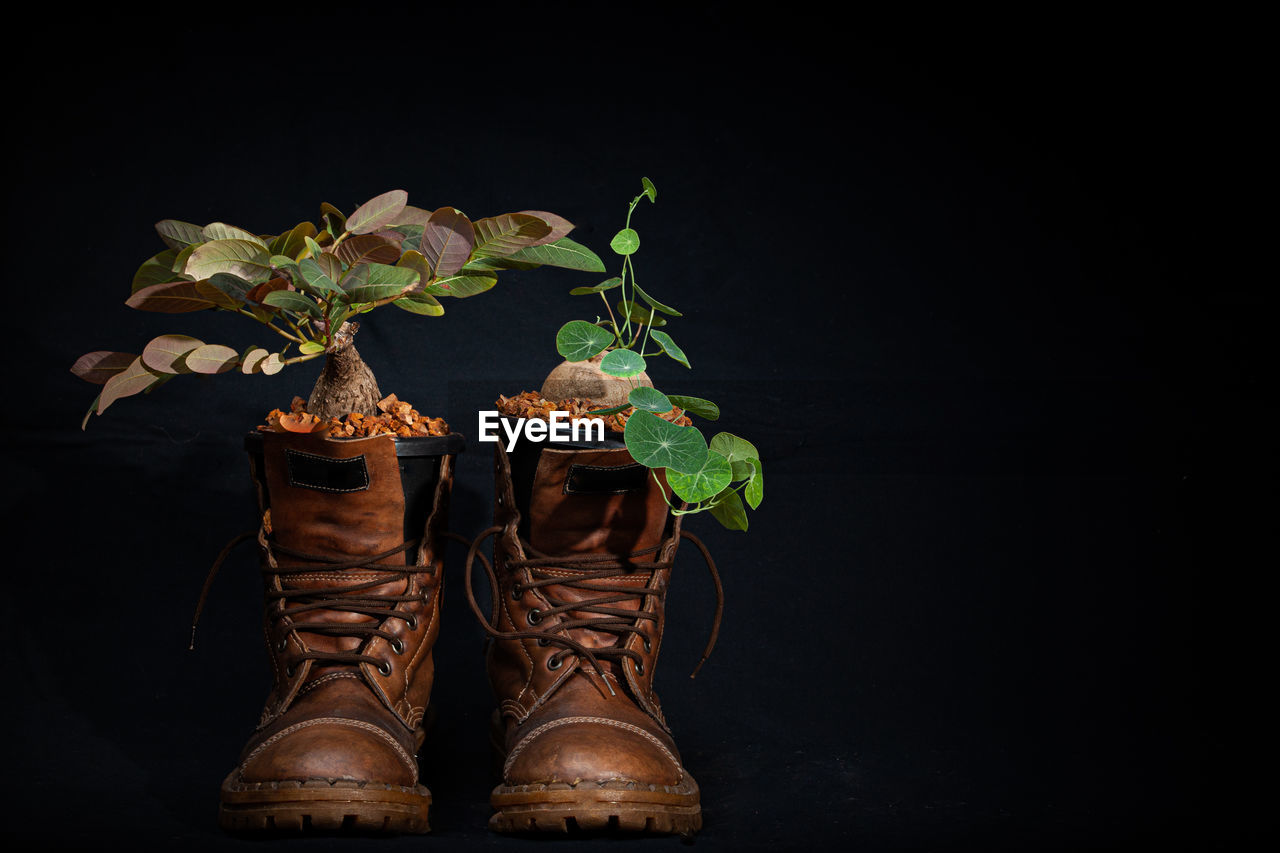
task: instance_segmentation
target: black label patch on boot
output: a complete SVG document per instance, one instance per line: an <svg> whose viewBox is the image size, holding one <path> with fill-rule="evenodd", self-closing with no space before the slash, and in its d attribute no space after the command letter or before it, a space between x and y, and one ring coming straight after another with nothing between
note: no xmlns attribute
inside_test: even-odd
<svg viewBox="0 0 1280 853"><path fill-rule="evenodd" d="M370 482L364 455L343 459L335 459L286 448L285 453L288 471L289 485L333 493L344 493L368 490Z"/></svg>
<svg viewBox="0 0 1280 853"><path fill-rule="evenodd" d="M574 464L570 466L569 472L564 485L564 494L585 495L623 494L645 488L649 469L645 466L638 464L622 466L598 466Z"/></svg>

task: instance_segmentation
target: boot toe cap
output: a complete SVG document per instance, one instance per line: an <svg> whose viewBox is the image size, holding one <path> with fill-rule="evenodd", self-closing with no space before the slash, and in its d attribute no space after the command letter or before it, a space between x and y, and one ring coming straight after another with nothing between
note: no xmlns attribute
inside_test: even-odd
<svg viewBox="0 0 1280 853"><path fill-rule="evenodd" d="M327 718L309 720L288 727L263 740L242 762L239 775L243 782L304 781L311 779L340 779L412 787L417 781L417 762L392 735L376 725L357 720Z"/></svg>
<svg viewBox="0 0 1280 853"><path fill-rule="evenodd" d="M605 718L569 718L540 725L519 740L509 753L503 769L504 781L509 785L622 781L648 785L679 785L686 775L677 755L660 737L635 725Z"/></svg>

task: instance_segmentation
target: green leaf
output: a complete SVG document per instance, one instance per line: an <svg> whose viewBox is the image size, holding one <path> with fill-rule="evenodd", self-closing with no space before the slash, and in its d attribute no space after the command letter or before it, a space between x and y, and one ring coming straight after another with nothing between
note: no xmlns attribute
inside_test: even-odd
<svg viewBox="0 0 1280 853"><path fill-rule="evenodd" d="M618 302L616 306L621 314L628 317L632 323L657 327L666 325L666 320L656 314L652 309L641 306L631 301L624 300Z"/></svg>
<svg viewBox="0 0 1280 853"><path fill-rule="evenodd" d="M303 281L294 283L305 287L323 296L334 293L341 293L342 289L338 285L321 267L315 258L308 257L298 263L298 268Z"/></svg>
<svg viewBox="0 0 1280 853"><path fill-rule="evenodd" d="M615 235L610 243L611 249L617 254L625 256L633 254L638 250L640 243L639 235L634 229L628 228L624 228Z"/></svg>
<svg viewBox="0 0 1280 853"><path fill-rule="evenodd" d="M304 243L309 257L318 260L326 254L321 246L312 237L304 236ZM298 252L300 253L294 257L300 261L303 259L303 252Z"/></svg>
<svg viewBox="0 0 1280 853"><path fill-rule="evenodd" d="M162 378L150 370L143 363L141 357L137 357L127 368L108 379L98 399L97 413L101 414L118 399L141 393Z"/></svg>
<svg viewBox="0 0 1280 853"><path fill-rule="evenodd" d="M554 242L543 245L526 248L507 256L507 260L524 261L567 269L592 272L605 272L605 267L603 262L593 251L565 237Z"/></svg>
<svg viewBox="0 0 1280 853"><path fill-rule="evenodd" d="M632 407L629 402L618 406L604 409L593 409L588 411L586 414L598 416L605 416L618 413Z"/></svg>
<svg viewBox="0 0 1280 853"><path fill-rule="evenodd" d="M136 292L147 286L172 282L178 279L190 279L185 275L174 271L173 266L180 253L180 249L172 248L159 253L146 261L139 267L132 280L131 292Z"/></svg>
<svg viewBox="0 0 1280 853"><path fill-rule="evenodd" d="M759 459L750 459L746 462L751 465L753 469L751 477L743 492L747 503L753 510L758 508L763 498L763 479L762 464Z"/></svg>
<svg viewBox="0 0 1280 853"><path fill-rule="evenodd" d="M574 224L556 214L545 211L533 210L523 210L518 213L533 216L545 222L550 227L550 232L538 241L538 245L554 242L566 236L575 228Z"/></svg>
<svg viewBox="0 0 1280 853"><path fill-rule="evenodd" d="M261 360L258 365L260 372L266 375L273 375L280 372L284 366L283 359L279 353L271 353Z"/></svg>
<svg viewBox="0 0 1280 853"><path fill-rule="evenodd" d="M81 356L71 368L71 372L78 377L92 383L101 385L105 383L112 377L128 368L138 356L128 353L105 351L94 351Z"/></svg>
<svg viewBox="0 0 1280 853"><path fill-rule="evenodd" d="M475 237L472 255L479 257L507 256L521 249L533 246L551 233L551 226L539 218L525 214L503 214L499 216L481 219L473 223Z"/></svg>
<svg viewBox="0 0 1280 853"><path fill-rule="evenodd" d="M436 279L424 291L439 296L449 296L461 299L473 296L486 291L495 286L497 282L497 275L471 274L462 274Z"/></svg>
<svg viewBox="0 0 1280 853"><path fill-rule="evenodd" d="M695 503L709 499L717 495L731 483L731 467L729 462L721 455L713 451L708 451L706 460L701 468L690 475L673 470L667 470L667 481L675 493L686 502Z"/></svg>
<svg viewBox="0 0 1280 853"><path fill-rule="evenodd" d="M212 344L206 344L197 348L186 355L186 366L191 370L197 373L208 374L215 374L229 371L239 363L239 353L227 346Z"/></svg>
<svg viewBox="0 0 1280 853"><path fill-rule="evenodd" d="M322 316L322 310L315 300L296 291L284 289L272 291L264 296L262 300L263 304L281 308L286 310L309 315L317 318Z"/></svg>
<svg viewBox="0 0 1280 853"><path fill-rule="evenodd" d="M476 272L485 272L503 270L527 270L539 268L542 264L516 260L509 257L481 257L472 259L459 271L463 273Z"/></svg>
<svg viewBox="0 0 1280 853"><path fill-rule="evenodd" d="M203 244L194 249L187 261L184 273L195 278L206 279L218 273L229 273L252 283L268 280L273 273L269 262L270 254L264 243L240 239L230 238L214 240Z"/></svg>
<svg viewBox="0 0 1280 853"><path fill-rule="evenodd" d="M720 432L713 437L710 443L710 448L723 455L732 462L760 458L760 454L752 443L728 432Z"/></svg>
<svg viewBox="0 0 1280 853"><path fill-rule="evenodd" d="M170 374L187 373L191 370L183 363L183 357L204 344L201 340L189 336L177 334L167 334L155 338L144 348L141 358L144 365L155 372Z"/></svg>
<svg viewBox="0 0 1280 853"><path fill-rule="evenodd" d="M324 352L324 346L318 342L312 341L306 341L299 346L299 352L304 355L316 354Z"/></svg>
<svg viewBox="0 0 1280 853"><path fill-rule="evenodd" d="M673 405L666 395L654 388L647 386L641 386L631 390L628 396L628 402L638 410L648 411L656 413L664 413L672 410Z"/></svg>
<svg viewBox="0 0 1280 853"><path fill-rule="evenodd" d="M682 409L687 413L713 421L719 418L720 411L718 405L711 401L698 397L675 395L667 395L672 404Z"/></svg>
<svg viewBox="0 0 1280 853"><path fill-rule="evenodd" d="M395 306L412 313L429 316L441 316L444 312L444 308L437 299L429 294L421 292L416 292L391 302Z"/></svg>
<svg viewBox="0 0 1280 853"><path fill-rule="evenodd" d="M305 220L270 242L269 250L272 255L283 255L295 260L307 247L307 238L314 238L318 232L314 224Z"/></svg>
<svg viewBox="0 0 1280 853"><path fill-rule="evenodd" d="M619 277L614 277L592 287L582 287L574 288L570 291L570 295L585 295L604 292L613 289L622 285L624 281Z"/></svg>
<svg viewBox="0 0 1280 853"><path fill-rule="evenodd" d="M206 240L201 226L177 220L170 220L166 219L156 223L155 228L165 244L171 248L179 250L202 242Z"/></svg>
<svg viewBox="0 0 1280 853"><path fill-rule="evenodd" d="M225 273L214 274L206 282L237 302L244 302L251 287L249 283L233 275Z"/></svg>
<svg viewBox="0 0 1280 853"><path fill-rule="evenodd" d="M727 488L721 495L717 497L716 502L710 509L711 513L726 529L746 531L748 527L748 521L745 509L737 492Z"/></svg>
<svg viewBox="0 0 1280 853"><path fill-rule="evenodd" d="M345 228L353 234L366 234L377 230L395 221L407 204L408 194L402 190L393 190L378 195L357 208L346 220Z"/></svg>
<svg viewBox="0 0 1280 853"><path fill-rule="evenodd" d="M686 367L690 367L689 361L686 355L680 347L671 339L670 335L662 331L652 330L650 334L651 339L655 341L661 346L663 351L669 356Z"/></svg>
<svg viewBox="0 0 1280 853"><path fill-rule="evenodd" d="M412 268L392 266L379 263L368 264L368 276L366 282L357 286L347 288L348 297L354 302L371 302L400 294L408 288L418 284L420 280L420 274Z"/></svg>
<svg viewBox="0 0 1280 853"><path fill-rule="evenodd" d="M642 182L643 194L647 196L652 203L656 203L657 192L656 188L650 179L646 177L642 177Z"/></svg>
<svg viewBox="0 0 1280 853"><path fill-rule="evenodd" d="M212 303L215 307L230 310L235 310L242 306L243 301L230 295L207 279L202 279L192 283L198 295Z"/></svg>
<svg viewBox="0 0 1280 853"><path fill-rule="evenodd" d="M587 360L601 352L615 342L615 336L610 332L586 321L575 320L567 323L558 330L556 337L556 347L559 354L569 362L579 362Z"/></svg>
<svg viewBox="0 0 1280 853"><path fill-rule="evenodd" d="M472 225L465 215L451 207L443 207L433 212L424 229L419 249L430 265L437 277L451 276L459 272L469 259L474 245L475 233Z"/></svg>
<svg viewBox="0 0 1280 853"><path fill-rule="evenodd" d="M636 292L645 302L658 311L666 314L670 316L679 317L683 316L680 312L658 301L649 295L633 280L632 284Z"/></svg>
<svg viewBox="0 0 1280 853"><path fill-rule="evenodd" d="M243 229L220 222L213 222L203 228L204 238L209 241L217 241L233 239L254 243L264 249L268 249L268 244L257 235Z"/></svg>
<svg viewBox="0 0 1280 853"><path fill-rule="evenodd" d="M600 370L604 373L622 378L626 378L637 375L645 370L646 366L644 358L634 351L625 349L616 349L606 354L600 363Z"/></svg>
<svg viewBox="0 0 1280 853"><path fill-rule="evenodd" d="M702 468L708 455L706 440L696 428L677 426L649 412L637 411L628 418L625 428L624 439L629 452L636 461L651 468L666 468L685 474L694 474Z"/></svg>
<svg viewBox="0 0 1280 853"><path fill-rule="evenodd" d="M139 310L166 313L183 313L202 310L214 307L215 303L207 298L197 288L195 282L187 281L173 282L151 285L134 292L126 301L126 305Z"/></svg>

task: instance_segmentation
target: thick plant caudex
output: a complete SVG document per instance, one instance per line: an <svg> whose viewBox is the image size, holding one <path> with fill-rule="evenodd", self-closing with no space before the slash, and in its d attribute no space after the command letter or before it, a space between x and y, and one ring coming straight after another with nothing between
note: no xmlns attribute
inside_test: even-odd
<svg viewBox="0 0 1280 853"><path fill-rule="evenodd" d="M661 327L683 314L653 297L638 284L633 259L640 246L640 235L631 226L632 215L643 198L656 203L656 186L647 178L642 178L642 192L630 202L624 227L613 238L609 246L622 260L619 275L594 286L571 289L571 295L600 295L609 316L590 322L575 319L562 326L556 336L557 350L572 367L582 363L576 375L589 377L593 371L632 382L623 403L590 413L604 415L632 409L625 426L624 441L632 458L654 470L666 468L666 478L674 493L689 505L683 508L669 504L676 515L708 511L728 529L747 530L748 520L743 499L754 511L763 500L763 475L759 452L751 442L727 432L717 433L709 442L697 426L681 426L658 416L678 408L691 415L713 421L719 418L719 406L701 397L666 394L653 387L646 372L647 360L664 355L689 368L689 357ZM564 388L558 398L591 396L585 389ZM620 300L613 307L607 293L616 289Z"/></svg>
<svg viewBox="0 0 1280 853"><path fill-rule="evenodd" d="M260 235L219 221L202 226L176 220L161 220L155 228L168 248L144 262L134 276L128 306L140 310L170 314L215 309L255 320L285 342L279 348L255 345L241 351L181 334L164 334L150 341L140 354L106 351L87 352L71 369L79 377L104 386L84 419L107 410L117 399L152 390L180 373L274 374L288 366L325 356L326 362L308 402L308 410L324 419L354 412L373 414L381 395L373 374L354 348L355 318L388 304L424 317L444 314L441 298L467 298L492 289L501 270L551 266L602 273L606 267L594 253L566 237L574 225L553 213L522 211L472 221L452 206L430 211L409 205L407 192L393 189L370 200L346 216L333 205L322 204L319 223L303 222L276 235Z"/></svg>

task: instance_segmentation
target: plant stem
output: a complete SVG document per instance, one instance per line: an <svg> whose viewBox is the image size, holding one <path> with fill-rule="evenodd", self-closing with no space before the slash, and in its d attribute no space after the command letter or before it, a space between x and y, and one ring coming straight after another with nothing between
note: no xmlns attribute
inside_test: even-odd
<svg viewBox="0 0 1280 853"><path fill-rule="evenodd" d="M305 338L298 336L291 335L287 332L274 325L274 321L269 321L263 324L283 337L296 343L302 343L307 342ZM250 312L243 309L235 309L236 313L246 316L258 321L258 317Z"/></svg>

